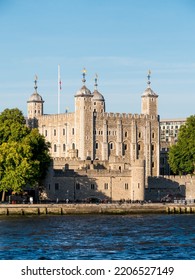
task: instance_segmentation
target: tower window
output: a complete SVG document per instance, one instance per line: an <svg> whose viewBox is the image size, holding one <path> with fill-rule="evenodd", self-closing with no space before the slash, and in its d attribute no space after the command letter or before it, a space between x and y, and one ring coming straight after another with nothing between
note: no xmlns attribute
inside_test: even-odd
<svg viewBox="0 0 195 280"><path fill-rule="evenodd" d="M63 129L63 135L65 135L65 129Z"/></svg>
<svg viewBox="0 0 195 280"><path fill-rule="evenodd" d="M54 136L56 136L56 129L54 129Z"/></svg>
<svg viewBox="0 0 195 280"><path fill-rule="evenodd" d="M114 146L115 145L111 142L110 144L109 142L109 146L110 150L113 150Z"/></svg>
<svg viewBox="0 0 195 280"><path fill-rule="evenodd" d="M57 152L57 146L58 145L54 144L54 152Z"/></svg>
<svg viewBox="0 0 195 280"><path fill-rule="evenodd" d="M67 145L63 144L63 151L66 151L66 146Z"/></svg>
<svg viewBox="0 0 195 280"><path fill-rule="evenodd" d="M55 189L56 191L59 190L59 183L55 183Z"/></svg>
<svg viewBox="0 0 195 280"><path fill-rule="evenodd" d="M128 190L128 183L125 183L125 190Z"/></svg>
<svg viewBox="0 0 195 280"><path fill-rule="evenodd" d="M80 190L80 183L76 183L76 190Z"/></svg>
<svg viewBox="0 0 195 280"><path fill-rule="evenodd" d="M104 183L104 189L107 190L108 188L108 183Z"/></svg>
<svg viewBox="0 0 195 280"><path fill-rule="evenodd" d="M127 131L126 133L125 131L125 137L129 136L128 135Z"/></svg>
<svg viewBox="0 0 195 280"><path fill-rule="evenodd" d="M45 130L45 136L47 136L47 130Z"/></svg>
<svg viewBox="0 0 195 280"><path fill-rule="evenodd" d="M98 143L97 141L95 145L96 149L100 148L98 147Z"/></svg>
<svg viewBox="0 0 195 280"><path fill-rule="evenodd" d="M74 135L74 128L72 128L72 135Z"/></svg>
<svg viewBox="0 0 195 280"><path fill-rule="evenodd" d="M93 184L91 184L91 190L94 190L95 189L95 185Z"/></svg>

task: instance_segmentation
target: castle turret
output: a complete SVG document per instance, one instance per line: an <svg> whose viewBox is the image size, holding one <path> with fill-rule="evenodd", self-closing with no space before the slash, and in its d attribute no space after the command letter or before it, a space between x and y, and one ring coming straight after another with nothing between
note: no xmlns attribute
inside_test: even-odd
<svg viewBox="0 0 195 280"><path fill-rule="evenodd" d="M103 95L98 91L97 86L98 86L97 81L97 79L98 77L96 73L95 80L94 89L92 101L93 103L93 111L96 112L101 113L105 112L105 101Z"/></svg>
<svg viewBox="0 0 195 280"><path fill-rule="evenodd" d="M155 116L158 115L158 107L157 105L158 95L151 89L150 84L151 84L150 79L151 71L149 70L147 78L148 78L148 83L147 81L148 86L142 95L142 105L141 112L142 114L153 115Z"/></svg>
<svg viewBox="0 0 195 280"><path fill-rule="evenodd" d="M30 122L32 123L32 120L34 120L38 117L42 115L43 115L43 104L44 102L41 96L38 94L37 89L37 82L38 78L39 77L35 76L35 82L34 80L35 85L34 88L35 90L33 94L32 94L27 102L28 119L31 120Z"/></svg>
<svg viewBox="0 0 195 280"><path fill-rule="evenodd" d="M92 99L93 95L92 95L90 90L86 87L85 83L86 81L85 76L86 78L86 70L84 69L82 74L83 76L83 80L82 78L83 85L80 90L76 93L75 98L75 137L77 144L76 149L78 149L78 157L83 160L88 159L93 159L93 114Z"/></svg>

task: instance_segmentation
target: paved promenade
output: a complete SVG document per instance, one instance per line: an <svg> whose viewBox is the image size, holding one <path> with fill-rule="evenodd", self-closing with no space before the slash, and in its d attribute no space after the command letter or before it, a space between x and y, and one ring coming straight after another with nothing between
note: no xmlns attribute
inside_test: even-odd
<svg viewBox="0 0 195 280"><path fill-rule="evenodd" d="M122 214L168 214L195 214L195 204L183 205L185 204L172 204L168 203L166 204L158 203L136 204L116 204L111 204L0 204L0 215L6 216L13 215L52 215L85 214Z"/></svg>

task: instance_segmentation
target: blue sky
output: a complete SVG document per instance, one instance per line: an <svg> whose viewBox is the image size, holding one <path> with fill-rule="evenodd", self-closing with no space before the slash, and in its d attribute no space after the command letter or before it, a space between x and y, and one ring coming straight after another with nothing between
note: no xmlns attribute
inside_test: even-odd
<svg viewBox="0 0 195 280"><path fill-rule="evenodd" d="M168 118L184 118L195 113L195 0L189 0L105 0L0 0L0 110L17 107L27 115L27 106L26 102L34 90L34 75L38 75L38 91L45 101L43 110L46 114L57 113L57 79L58 63L61 67L62 90L61 95L61 112L65 112L65 107L69 107L69 111L74 111L74 94L82 86L81 75L84 66L87 70L86 85L92 91L94 87L94 77L96 72L99 76L98 89L104 95L106 102L106 112L140 113L141 107L141 95L147 86L147 72L151 68L151 87L159 96L159 112L161 119Z"/></svg>

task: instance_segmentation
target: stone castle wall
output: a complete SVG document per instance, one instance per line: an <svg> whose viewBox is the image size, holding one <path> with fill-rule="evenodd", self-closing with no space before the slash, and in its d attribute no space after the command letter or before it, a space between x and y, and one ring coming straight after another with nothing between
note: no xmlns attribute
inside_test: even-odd
<svg viewBox="0 0 195 280"><path fill-rule="evenodd" d="M195 176L192 176L189 175L185 176L169 176L149 177L148 180L148 189L145 190L145 196L146 200L159 201L164 197L169 194L178 196L178 194L184 197L188 200L195 199Z"/></svg>
<svg viewBox="0 0 195 280"><path fill-rule="evenodd" d="M102 162L101 166L99 161L97 166L96 163L91 163L91 161L82 161L74 160L66 162L63 160L54 160L54 166L51 166L43 185L44 185L45 190L42 194L42 199L57 200L64 201L68 199L72 201L79 200L85 200L88 198L98 198L102 200L112 201L127 200L144 200L144 187L145 183L144 170L144 162L137 160L131 168L125 169L106 169L108 162ZM64 166L60 165L65 162Z"/></svg>

